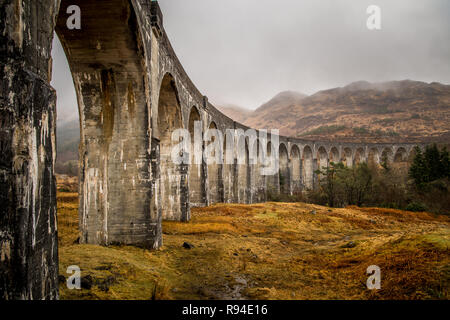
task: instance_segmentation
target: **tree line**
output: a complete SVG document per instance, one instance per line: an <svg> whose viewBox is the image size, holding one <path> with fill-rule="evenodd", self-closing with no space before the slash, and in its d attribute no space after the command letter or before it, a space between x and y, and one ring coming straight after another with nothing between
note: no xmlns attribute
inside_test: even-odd
<svg viewBox="0 0 450 320"><path fill-rule="evenodd" d="M361 163L349 168L342 163L332 163L316 171L319 178L319 188L308 195L308 200L311 202L332 207L344 207L349 205L385 207L413 211L428 211L443 214L450 214L450 159L449 152L444 147L441 151L435 144L427 147L424 152L416 146L414 158L408 169L406 163L401 165L389 163L386 158L382 159L380 166L374 163Z"/></svg>

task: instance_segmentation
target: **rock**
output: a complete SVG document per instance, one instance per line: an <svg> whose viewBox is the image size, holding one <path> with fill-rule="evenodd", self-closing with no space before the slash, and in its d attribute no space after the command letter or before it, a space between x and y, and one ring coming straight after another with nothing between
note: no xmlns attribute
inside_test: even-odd
<svg viewBox="0 0 450 320"><path fill-rule="evenodd" d="M311 209L310 214L315 215L316 215L317 211L316 213L316 210L312 210Z"/></svg>
<svg viewBox="0 0 450 320"><path fill-rule="evenodd" d="M195 248L195 246L187 242L184 242L183 244L183 248L187 249L191 249Z"/></svg>
<svg viewBox="0 0 450 320"><path fill-rule="evenodd" d="M357 246L357 244L355 242L351 241L346 244L340 247L343 248L353 248Z"/></svg>
<svg viewBox="0 0 450 320"><path fill-rule="evenodd" d="M65 283L66 281L66 279L64 275L59 275L58 278L58 282L61 283Z"/></svg>
<svg viewBox="0 0 450 320"><path fill-rule="evenodd" d="M90 290L91 289L93 284L93 280L92 276L88 275L86 276L85 276L80 279L81 281L81 288L84 289Z"/></svg>
<svg viewBox="0 0 450 320"><path fill-rule="evenodd" d="M94 270L105 271L110 270L112 269L112 265L110 264L106 265L102 265L94 268Z"/></svg>
<svg viewBox="0 0 450 320"><path fill-rule="evenodd" d="M106 283L102 283L98 285L98 288L102 291L107 292L109 291L109 287Z"/></svg>
<svg viewBox="0 0 450 320"><path fill-rule="evenodd" d="M113 276L108 276L107 278L102 280L98 281L97 286L98 284L99 289L105 292L108 292L111 285L115 283L116 282L116 278Z"/></svg>
<svg viewBox="0 0 450 320"><path fill-rule="evenodd" d="M72 243L75 244L80 244L80 237L79 237Z"/></svg>

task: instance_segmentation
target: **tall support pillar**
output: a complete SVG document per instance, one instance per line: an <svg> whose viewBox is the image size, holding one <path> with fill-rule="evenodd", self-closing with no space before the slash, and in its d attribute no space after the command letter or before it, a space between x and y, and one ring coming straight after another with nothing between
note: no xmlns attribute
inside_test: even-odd
<svg viewBox="0 0 450 320"><path fill-rule="evenodd" d="M319 163L319 159L313 159L313 170L312 174L313 176L312 182L313 180L313 190L316 190L319 186L319 177L317 173L316 173L319 168L320 164Z"/></svg>
<svg viewBox="0 0 450 320"><path fill-rule="evenodd" d="M59 8L59 1L30 1L4 0L0 4L0 154L0 299L58 299L58 256L56 214L56 183L54 173L54 166L56 154L55 143L56 111L56 95L49 83L51 75L51 47L56 14Z"/></svg>

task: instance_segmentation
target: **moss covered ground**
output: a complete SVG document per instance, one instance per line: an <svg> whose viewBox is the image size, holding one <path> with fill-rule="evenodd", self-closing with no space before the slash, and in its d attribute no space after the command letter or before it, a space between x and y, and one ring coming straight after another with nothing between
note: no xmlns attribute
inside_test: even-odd
<svg viewBox="0 0 450 320"><path fill-rule="evenodd" d="M116 246L106 247L78 244L78 201L76 193L58 193L58 218L60 274L67 277L67 266L79 265L83 276L91 276L94 284L90 290L67 290L64 281L60 282L60 295L62 299L307 299L449 299L450 275L450 222L448 217L386 209L353 207L336 209L301 203L270 203L250 205L218 205L192 210L192 219L189 223L163 222L163 248L154 251L128 246ZM366 288L366 270L371 264L381 267L381 290L371 291ZM184 241L195 246L191 249L182 248Z"/></svg>

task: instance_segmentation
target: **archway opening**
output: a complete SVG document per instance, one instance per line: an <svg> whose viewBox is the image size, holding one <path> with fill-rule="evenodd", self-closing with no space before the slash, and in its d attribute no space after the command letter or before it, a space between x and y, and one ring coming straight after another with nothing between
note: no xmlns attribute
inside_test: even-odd
<svg viewBox="0 0 450 320"><path fill-rule="evenodd" d="M237 181L238 203L249 203L249 198L250 200L249 193L250 178L249 157L249 150L248 141L244 134L238 137L237 151L238 151L237 157L238 163L238 177Z"/></svg>
<svg viewBox="0 0 450 320"><path fill-rule="evenodd" d="M208 163L207 167L208 173L208 188L210 203L212 204L219 203L223 201L221 195L220 188L222 177L222 165L220 159L217 159L218 154L219 150L216 150L216 144L221 142L215 140L219 138L215 135L211 135L210 140L206 148L211 148L211 152L208 154ZM217 130L217 125L212 121L208 129L213 130Z"/></svg>
<svg viewBox="0 0 450 320"><path fill-rule="evenodd" d="M382 166L385 168L390 168L392 164L394 155L392 149L390 148L385 148L382 152L380 162L381 166Z"/></svg>
<svg viewBox="0 0 450 320"><path fill-rule="evenodd" d="M397 149L394 159L394 162L406 162L408 161L408 157L407 152L404 147L401 147Z"/></svg>
<svg viewBox="0 0 450 320"><path fill-rule="evenodd" d="M161 84L158 105L158 129L155 133L155 138L159 138L160 179L160 203L163 220L169 220L186 221L190 218L186 216L186 212L182 212L182 203L180 193L183 177L180 165L175 163L172 158L172 152L173 148L177 142L172 142L172 133L178 129L183 128L182 114L176 86L172 75L166 74L163 79Z"/></svg>
<svg viewBox="0 0 450 320"><path fill-rule="evenodd" d="M324 147L320 147L318 150L317 155L318 162L318 166L321 171L326 169L328 166L328 155L325 148Z"/></svg>
<svg viewBox="0 0 450 320"><path fill-rule="evenodd" d="M358 148L356 151L355 156L355 165L358 165L362 163L366 162L365 155L365 153L363 149L362 148Z"/></svg>
<svg viewBox="0 0 450 320"><path fill-rule="evenodd" d="M282 142L279 147L279 181L280 193L283 194L290 194L290 188L289 161L287 147Z"/></svg>
<svg viewBox="0 0 450 320"><path fill-rule="evenodd" d="M339 152L337 148L336 147L332 147L330 151L330 162L333 162L335 164L339 163L342 160L339 157Z"/></svg>
<svg viewBox="0 0 450 320"><path fill-rule="evenodd" d="M148 178L150 174L150 143L147 133L149 129L149 106L145 95L146 87L145 53L142 44L139 23L132 4L126 0L114 0L102 3L85 0L76 1L82 12L82 30L68 30L66 23L69 16L65 11L74 2L67 0L62 0L55 30L60 40L69 64L76 92L80 118L79 173L79 213L80 239L81 243L104 244L138 244L157 248L160 243L160 228L157 223L159 215L150 209L152 198L152 183Z"/></svg>
<svg viewBox="0 0 450 320"><path fill-rule="evenodd" d="M272 174L268 175L266 175L266 188L267 194L269 197L269 199L272 194L274 194L278 192L278 186L277 188L278 182L278 170ZM271 168L275 168L276 166L275 152L274 147L271 141L268 141L266 148L266 154L265 161L266 167Z"/></svg>
<svg viewBox="0 0 450 320"><path fill-rule="evenodd" d="M227 131L224 135L223 152L223 198L224 196L223 202L227 203L231 203L233 200L234 183L233 170L232 170L234 163L234 138L231 133L231 131Z"/></svg>
<svg viewBox="0 0 450 320"><path fill-rule="evenodd" d="M314 173L313 162L313 154L312 150L310 146L305 146L303 152L302 163L303 161L303 176L304 186L306 190L312 190L313 188L313 177Z"/></svg>
<svg viewBox="0 0 450 320"><path fill-rule="evenodd" d="M265 199L264 175L261 174L262 164L261 159L263 158L260 153L262 149L261 146L261 140L255 139L251 148L252 152L250 157L251 171L252 172L251 177L252 181L251 182L254 192L251 196L252 196L251 202L263 202Z"/></svg>
<svg viewBox="0 0 450 320"><path fill-rule="evenodd" d="M397 149L393 159L393 166L403 174L401 175L406 175L408 171L408 155L406 149L402 147L401 147Z"/></svg>
<svg viewBox="0 0 450 320"><path fill-rule="evenodd" d="M380 157L379 152L377 148L371 148L369 152L368 159L368 164L370 167L375 168L379 167L380 159Z"/></svg>
<svg viewBox="0 0 450 320"><path fill-rule="evenodd" d="M189 176L189 191L190 207L200 207L205 205L204 182L204 174L202 169L203 165L203 127L199 111L195 106L193 106L189 116L188 127L191 137L190 155ZM199 139L196 144L195 139Z"/></svg>
<svg viewBox="0 0 450 320"><path fill-rule="evenodd" d="M322 172L324 172L328 167L328 155L326 150L325 147L321 146L323 147L319 147L317 154L317 161L318 169ZM324 175L323 174L319 174L318 177L319 181L324 178Z"/></svg>
<svg viewBox="0 0 450 320"><path fill-rule="evenodd" d="M351 167L353 166L353 153L351 149L349 148L345 148L344 151L342 160L345 165L350 168Z"/></svg>
<svg viewBox="0 0 450 320"><path fill-rule="evenodd" d="M291 180L292 187L292 191L295 195L301 191L301 166L300 155L300 151L297 145L293 145L291 149L291 153L290 157L291 159L291 172L292 182Z"/></svg>

